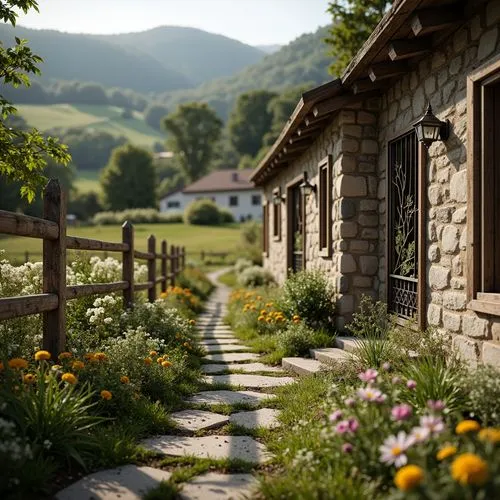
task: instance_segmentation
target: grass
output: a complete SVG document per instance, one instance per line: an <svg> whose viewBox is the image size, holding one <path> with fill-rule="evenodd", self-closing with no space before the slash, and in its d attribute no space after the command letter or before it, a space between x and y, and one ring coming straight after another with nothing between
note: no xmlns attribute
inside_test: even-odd
<svg viewBox="0 0 500 500"><path fill-rule="evenodd" d="M35 127L43 132L56 127L67 128L75 127L90 128L105 131L116 136L124 136L132 143L145 147L151 148L155 142L165 141L165 135L146 124L141 113L134 112L132 119L124 119L121 115L123 110L117 107L109 106L57 104L47 105L30 105L26 104L17 106L20 116L24 118L30 126Z"/></svg>
<svg viewBox="0 0 500 500"><path fill-rule="evenodd" d="M240 241L240 230L237 224L221 227L195 226L180 224L136 224L135 229L135 248L144 252L147 248L147 238L152 234L156 236L158 242L164 239L170 244L185 246L187 253L187 262L200 260L200 254L202 250L206 250L208 245L212 251L235 251ZM5 258L17 263L24 262L24 256L27 251L32 261L40 260L42 253L42 244L41 240L31 238L11 237L0 238L0 250L5 250ZM121 225L112 225L114 226L69 227L67 233L72 236L78 236L112 242L121 242ZM119 258L121 254L112 254Z"/></svg>
<svg viewBox="0 0 500 500"><path fill-rule="evenodd" d="M82 170L77 172L77 178L75 179L74 186L78 191L80 193L85 193L92 192L101 193L101 185L99 180L100 172L94 171Z"/></svg>
<svg viewBox="0 0 500 500"><path fill-rule="evenodd" d="M237 278L236 273L232 270L230 270L219 277L218 281L223 284L229 287L233 288L237 286Z"/></svg>

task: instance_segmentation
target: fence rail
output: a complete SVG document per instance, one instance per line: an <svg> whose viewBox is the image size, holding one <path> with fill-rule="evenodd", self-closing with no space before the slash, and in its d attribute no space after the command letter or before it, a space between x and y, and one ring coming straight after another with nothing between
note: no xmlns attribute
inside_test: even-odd
<svg viewBox="0 0 500 500"><path fill-rule="evenodd" d="M0 210L0 233L43 239L43 294L0 298L0 320L4 320L41 313L43 314L43 347L55 355L65 350L66 338L65 311L67 301L83 297L123 291L124 308L134 307L134 291L147 290L149 302L156 300L158 283L162 292L166 291L168 284L174 285L178 274L185 269L186 252L184 247L171 245L169 253L166 239L161 242L160 253L156 252L156 238L152 234L148 239L148 247L146 252L135 250L134 241L134 226L129 222L125 222L122 227L122 242L109 242L66 235L66 199L57 180L51 179L44 190L44 204L43 219ZM111 283L102 283L66 286L66 270L67 250L116 252L122 254L122 280ZM134 259L147 260L148 280L143 283L134 283ZM160 260L160 275L157 276L157 260Z"/></svg>

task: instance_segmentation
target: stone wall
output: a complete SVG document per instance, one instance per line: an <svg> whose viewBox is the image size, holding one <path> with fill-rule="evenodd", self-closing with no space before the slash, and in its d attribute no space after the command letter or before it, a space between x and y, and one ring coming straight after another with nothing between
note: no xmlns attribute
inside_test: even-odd
<svg viewBox="0 0 500 500"><path fill-rule="evenodd" d="M438 50L420 62L418 69L400 79L382 96L379 123L379 143L382 147L378 165L380 226L379 231L379 252L381 264L379 269L380 297L386 298L385 273L385 211L387 144L389 140L411 129L411 123L422 115L429 100L437 117L451 122L451 135L447 141L434 143L429 149L426 222L427 230L427 257L425 278L428 323L453 335L453 344L472 365L481 359L500 365L500 319L467 311L466 286L467 196L467 115L466 88L467 74L500 53L500 0L494 0L485 5L483 11L462 27Z"/></svg>

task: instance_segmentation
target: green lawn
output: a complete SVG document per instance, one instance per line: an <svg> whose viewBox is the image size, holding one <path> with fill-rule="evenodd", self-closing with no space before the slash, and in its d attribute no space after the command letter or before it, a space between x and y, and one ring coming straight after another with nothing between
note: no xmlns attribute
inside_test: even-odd
<svg viewBox="0 0 500 500"><path fill-rule="evenodd" d="M75 188L81 193L85 193L93 191L99 193L101 190L101 185L99 181L100 171L89 171L81 170L77 172L77 176L74 183Z"/></svg>
<svg viewBox="0 0 500 500"><path fill-rule="evenodd" d="M150 148L156 142L165 140L165 135L146 124L141 113L135 111L132 119L125 119L121 117L122 109L114 106L74 105L68 104L55 104L51 105L17 105L20 116L24 118L29 125L43 131L59 127L65 128L76 127L84 127L106 131L116 136L123 135L134 144Z"/></svg>
<svg viewBox="0 0 500 500"><path fill-rule="evenodd" d="M153 233L159 242L165 238L170 246L172 244L186 247L188 260L200 260L200 251L235 252L240 240L240 226L236 224L230 226L220 227L194 226L182 224L137 224L135 228L135 249L146 252L147 246L147 238ZM5 250L5 256L0 256L0 260L5 257L13 262L19 262L24 260L25 251L29 253L31 261L41 260L42 242L38 239L15 237L0 237L0 250ZM67 233L72 236L77 236L113 242L121 242L121 226L96 226L94 227L69 227ZM161 243L157 243L158 248Z"/></svg>

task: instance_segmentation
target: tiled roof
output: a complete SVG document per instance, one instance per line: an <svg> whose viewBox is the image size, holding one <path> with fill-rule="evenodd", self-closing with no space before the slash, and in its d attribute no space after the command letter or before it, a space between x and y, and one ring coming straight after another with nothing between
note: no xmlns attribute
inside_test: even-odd
<svg viewBox="0 0 500 500"><path fill-rule="evenodd" d="M249 169L240 170L234 169L228 169L226 170L219 170L211 172L205 176L184 188L183 193L199 193L221 191L228 191L249 190L256 189L254 183L249 180L253 170Z"/></svg>

